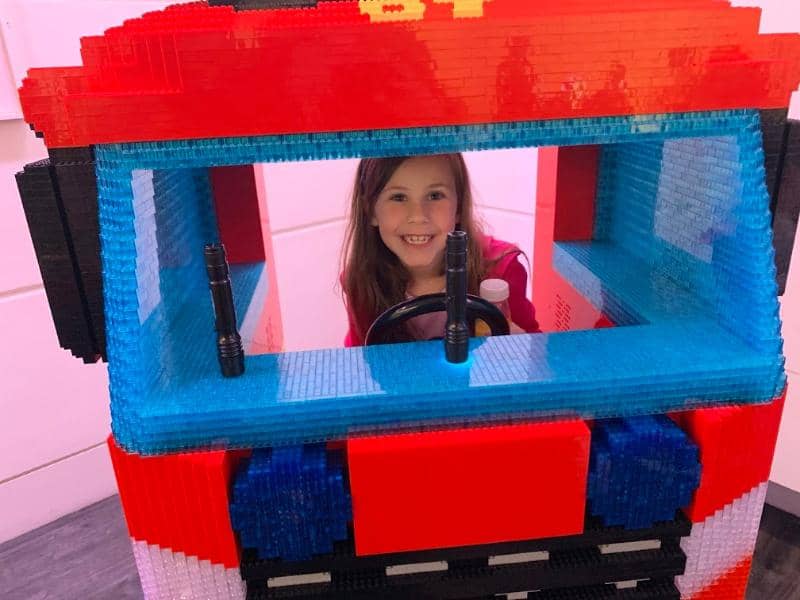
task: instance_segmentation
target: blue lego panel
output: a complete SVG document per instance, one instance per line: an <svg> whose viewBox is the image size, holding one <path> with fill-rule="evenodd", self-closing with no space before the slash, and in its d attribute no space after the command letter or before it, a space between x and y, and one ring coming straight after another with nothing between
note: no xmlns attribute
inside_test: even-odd
<svg viewBox="0 0 800 600"><path fill-rule="evenodd" d="M761 156L760 137L740 132L738 136L674 139L658 144L635 143L606 146L602 151L597 199L595 240L607 242L604 253L612 246L627 254L608 263L626 264L632 257L644 267L648 280L658 279L670 288L669 280L686 289L681 302L689 295L697 301L692 304L714 315L718 322L756 349L771 353L780 348L779 320L775 307L776 287L771 255L764 248L765 239L757 232L769 224L770 216L762 201L765 190L763 165L754 164L755 159ZM682 309L671 306L664 318ZM663 289L661 295L674 296L674 291ZM655 280L645 284L654 290ZM601 279L614 274L603 271Z"/></svg>
<svg viewBox="0 0 800 600"><path fill-rule="evenodd" d="M638 415L727 402L763 402L778 396L785 383L774 284L767 198L757 111L715 112L452 127L108 145L97 148L113 428L118 443L130 451L148 454L189 448L293 445L343 437L353 432L470 424L566 414L588 418ZM472 340L472 358L463 366L445 362L440 342L248 356L245 376L223 380L216 365L210 303L201 271L172 278L167 264L149 265L159 271L161 302L181 306L168 320L160 307L141 324L137 277L137 257L148 251L136 237L134 174L140 169L169 170L270 161L410 154L507 147L606 144L598 206L598 242L557 246L554 263L576 287L628 326L612 329ZM702 181L713 190L690 200L703 210L669 228L686 190L669 188L692 163L693 152L712 156ZM638 199L609 198L630 193L630 176L620 174L629 162L641 172L655 169L664 176L646 173ZM637 201L646 201L639 230L625 224ZM636 142L641 156L635 166L629 148L612 146ZM205 201L199 193L183 202L196 211ZM202 244L191 244L192 264L202 255ZM710 228L711 251L697 243ZM205 231L202 219L196 214L192 231Z"/></svg>
<svg viewBox="0 0 800 600"><path fill-rule="evenodd" d="M623 526L629 529L647 528L658 522L673 520L678 509L689 504L700 480L701 467L698 448L680 428L665 415L598 421L593 427L587 490L587 501L590 514L600 518L605 526Z"/></svg>
<svg viewBox="0 0 800 600"><path fill-rule="evenodd" d="M344 458L339 453L326 451L324 443L271 449L256 449L248 460L243 461L234 483L230 512L233 529L238 533L242 548L256 549L259 559L280 558L287 560L307 560L315 555L332 553L333 542L346 540L348 536L348 522L352 520L351 500L344 476Z"/></svg>

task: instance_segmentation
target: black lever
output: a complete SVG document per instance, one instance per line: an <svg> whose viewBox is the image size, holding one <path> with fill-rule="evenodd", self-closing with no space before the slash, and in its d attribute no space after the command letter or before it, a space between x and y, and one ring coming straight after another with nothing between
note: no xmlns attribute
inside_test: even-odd
<svg viewBox="0 0 800 600"><path fill-rule="evenodd" d="M223 244L206 244L204 248L204 254L215 316L215 327L217 334L217 349L219 362L222 374L226 377L233 377L241 375L244 371L244 355L241 338L238 331L228 265Z"/></svg>
<svg viewBox="0 0 800 600"><path fill-rule="evenodd" d="M446 245L446 293L445 303L447 316L444 339L445 355L448 362L455 363L462 363L467 361L470 330L466 319L467 291L467 271L466 267L467 249L467 234L463 231L454 231L448 233Z"/></svg>

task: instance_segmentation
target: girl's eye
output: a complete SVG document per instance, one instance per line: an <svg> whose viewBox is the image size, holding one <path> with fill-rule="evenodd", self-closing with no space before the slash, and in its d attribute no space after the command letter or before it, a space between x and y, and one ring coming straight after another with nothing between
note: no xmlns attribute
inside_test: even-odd
<svg viewBox="0 0 800 600"><path fill-rule="evenodd" d="M389 197L390 200L396 202L401 202L405 200L405 196L402 194L395 194Z"/></svg>
<svg viewBox="0 0 800 600"><path fill-rule="evenodd" d="M444 193L439 191L434 191L433 193L432 191L429 197L433 200L437 200L441 199L445 197Z"/></svg>

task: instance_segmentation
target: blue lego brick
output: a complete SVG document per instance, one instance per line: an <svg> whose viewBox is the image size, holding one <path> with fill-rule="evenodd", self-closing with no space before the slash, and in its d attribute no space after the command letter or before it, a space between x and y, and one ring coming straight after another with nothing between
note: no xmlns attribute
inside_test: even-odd
<svg viewBox="0 0 800 600"><path fill-rule="evenodd" d="M348 536L348 522L352 520L351 500L345 479L343 457L339 452L327 451L324 444L254 450L249 460L244 461L235 479L230 510L232 526L238 534L242 548L255 549L260 559L309 560L315 555L332 553L334 542L346 540Z"/></svg>
<svg viewBox="0 0 800 600"><path fill-rule="evenodd" d="M632 416L728 402L765 402L779 395L785 383L783 368L758 111L731 111L470 126L106 145L97 148L113 431L120 446L144 454L202 447L247 447L293 445L340 438L357 431L378 431L569 414L588 418ZM216 365L210 302L202 269L202 237L216 235L214 224L202 216L208 200L202 185L180 186L155 202L157 253L136 238L137 175L142 171L170 171L172 178L200 177L202 167L258 162L424 153L509 147L604 144L598 195L598 240L584 244L558 244L554 263L576 287L627 326L611 329L473 340L471 360L461 366L445 363L440 342L248 356L246 376L223 381ZM249 284L243 298L233 281L240 322L258 294L253 289L264 270L245 272ZM679 180L697 172L696 156L710 157L702 166L702 190L689 196L687 215L679 214L688 190ZM141 300L157 280L160 301L143 321ZM159 244L184 246L182 268L166 263L171 254ZM188 211L187 222L167 218Z"/></svg>
<svg viewBox="0 0 800 600"><path fill-rule="evenodd" d="M680 428L665 415L598 421L593 427L587 490L588 513L600 518L605 526L623 526L628 529L650 528L654 523L673 520L678 509L689 504L695 490L699 484L701 468L698 448Z"/></svg>

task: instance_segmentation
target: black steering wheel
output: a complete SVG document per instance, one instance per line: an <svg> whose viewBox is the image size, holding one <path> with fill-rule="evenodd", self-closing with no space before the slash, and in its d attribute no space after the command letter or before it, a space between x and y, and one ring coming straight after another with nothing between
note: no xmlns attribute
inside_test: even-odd
<svg viewBox="0 0 800 600"><path fill-rule="evenodd" d="M416 316L446 310L446 293L437 293L424 295L396 304L379 315L370 327L366 335L365 345L375 345L385 343L385 336L392 328ZM493 303L474 295L468 294L466 303L467 319L471 324L476 319L482 319L489 327L492 335L509 335L510 331L508 322L502 312Z"/></svg>

